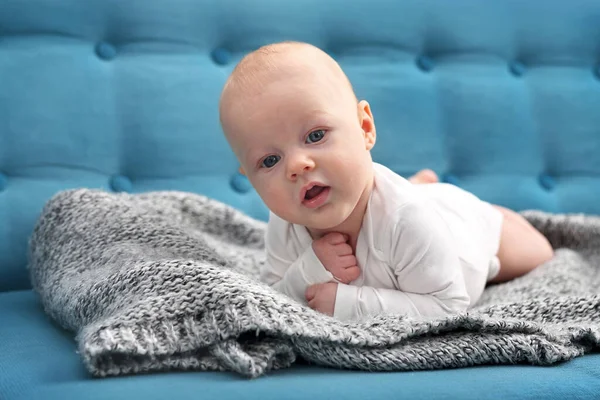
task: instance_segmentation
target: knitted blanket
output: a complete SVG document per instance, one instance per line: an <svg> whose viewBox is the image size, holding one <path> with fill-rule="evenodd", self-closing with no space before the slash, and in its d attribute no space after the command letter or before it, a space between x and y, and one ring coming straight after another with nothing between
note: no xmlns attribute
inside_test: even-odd
<svg viewBox="0 0 600 400"><path fill-rule="evenodd" d="M258 271L265 258L263 254L265 224L219 202L198 195L178 192L157 192L133 195L82 189L59 193L46 204L30 241L30 269L32 281L47 313L61 326L76 333L79 352L88 370L96 377L178 369L233 371L248 377L258 377L271 370L287 367L297 360L337 368L385 371L433 369L489 364L527 363L537 365L554 364L600 348L600 217L577 215L552 215L539 212L523 213L558 248L554 259L521 279L488 288L479 303L467 313L435 319L413 320L400 316L378 316L354 323L340 321L318 313L259 282Z"/></svg>

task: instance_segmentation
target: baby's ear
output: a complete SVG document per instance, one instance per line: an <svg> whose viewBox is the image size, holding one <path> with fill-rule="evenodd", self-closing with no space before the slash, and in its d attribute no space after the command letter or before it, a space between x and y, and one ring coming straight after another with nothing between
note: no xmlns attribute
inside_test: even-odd
<svg viewBox="0 0 600 400"><path fill-rule="evenodd" d="M240 166L238 171L239 171L240 174L245 175L246 175L244 170L243 167Z"/></svg>
<svg viewBox="0 0 600 400"><path fill-rule="evenodd" d="M358 104L359 110L359 121L364 134L365 144L367 150L371 150L374 146L376 141L376 129L373 116L370 107L369 103L365 100L361 100Z"/></svg>

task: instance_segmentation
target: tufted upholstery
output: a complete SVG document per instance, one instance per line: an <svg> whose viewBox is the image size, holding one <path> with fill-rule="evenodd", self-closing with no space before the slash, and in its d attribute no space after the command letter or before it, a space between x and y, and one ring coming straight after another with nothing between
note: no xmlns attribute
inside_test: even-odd
<svg viewBox="0 0 600 400"><path fill-rule="evenodd" d="M373 157L403 175L424 167L434 168L446 181L465 187L485 199L517 209L534 208L556 211L600 213L600 180L600 3L595 0L579 0L576 7L566 0L445 1L441 0L365 1L336 0L254 1L181 0L171 7L160 1L77 0L4 0L0 2L0 262L0 290L21 289L29 286L25 268L27 238L43 203L60 189L83 186L130 192L164 189L195 191L225 201L258 218L266 218L266 210L244 177L236 173L237 164L220 133L217 111L218 94L229 72L246 52L268 42L290 39L308 41L326 50L339 61L353 83L358 95L371 103L379 134Z"/></svg>
<svg viewBox="0 0 600 400"><path fill-rule="evenodd" d="M218 96L228 74L245 53L269 42L292 39L310 42L326 50L342 64L360 97L370 101L379 133L373 158L406 176L422 168L433 168L444 180L465 188L487 200L519 210L533 208L557 212L600 212L600 0L296 0L292 1L264 0L0 0L0 398L50 399L55 398L215 398L279 398L287 389L290 398L306 398L305 388L313 398L515 398L595 398L600 390L599 355L587 356L551 369L511 366L396 374L358 374L313 368L286 370L256 382L241 382L223 374L170 374L91 381L82 367L70 334L49 323L29 285L26 268L27 240L43 204L57 191L81 186L131 192L173 189L200 193L228 203L264 220L268 212L245 178L237 173L238 165L221 134L217 112Z"/></svg>
<svg viewBox="0 0 600 400"><path fill-rule="evenodd" d="M135 192L158 189L175 189L199 192L227 202L260 219L267 215L264 207L243 176L236 174L237 164L220 133L217 112L218 94L229 72L244 53L268 42L289 39L309 41L331 53L347 72L359 96L370 100L378 128L378 141L373 158L406 175L422 167L433 167L446 181L460 185L486 199L517 209L538 208L553 211L600 212L600 112L600 2L581 0L575 8L567 1L440 1L364 2L301 0L277 6L266 0L243 1L234 9L229 1L181 1L171 8L157 2L3 0L0 7L0 222L0 290L27 288L25 249L27 237L42 204L56 191L70 187L85 186Z"/></svg>

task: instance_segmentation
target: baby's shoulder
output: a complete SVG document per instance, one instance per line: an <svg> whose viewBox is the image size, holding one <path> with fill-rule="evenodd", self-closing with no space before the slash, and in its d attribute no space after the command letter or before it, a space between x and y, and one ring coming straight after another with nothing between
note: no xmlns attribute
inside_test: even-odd
<svg viewBox="0 0 600 400"><path fill-rule="evenodd" d="M414 229L414 225L425 221L424 215L431 211L427 209L426 201L420 193L414 189L412 183L390 171L380 169L376 175L376 187L369 206L371 218L370 232L379 239L374 240L374 246L384 253L394 247L399 237L406 237L406 233Z"/></svg>
<svg viewBox="0 0 600 400"><path fill-rule="evenodd" d="M389 221L390 218L398 218L405 212L410 212L411 209L423 207L424 199L422 193L415 189L413 184L406 179L392 171L386 167L379 164L374 164L375 178L375 188L371 203L372 209L376 210L383 216L382 222Z"/></svg>

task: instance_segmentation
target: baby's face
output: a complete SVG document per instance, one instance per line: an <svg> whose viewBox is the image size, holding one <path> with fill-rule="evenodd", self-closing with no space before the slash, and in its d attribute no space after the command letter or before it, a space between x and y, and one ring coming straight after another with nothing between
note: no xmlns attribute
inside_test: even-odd
<svg viewBox="0 0 600 400"><path fill-rule="evenodd" d="M320 230L333 228L345 221L352 212L363 194L372 175L370 150L374 143L375 129L368 103L364 102L357 103L349 86L329 71L276 75L253 96L248 96L225 114L230 116L224 124L228 138L247 176L259 195L272 212L289 222Z"/></svg>

